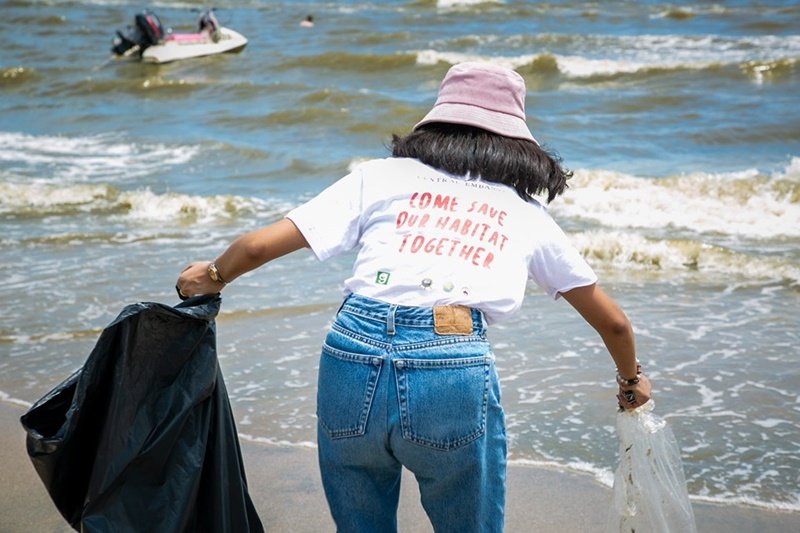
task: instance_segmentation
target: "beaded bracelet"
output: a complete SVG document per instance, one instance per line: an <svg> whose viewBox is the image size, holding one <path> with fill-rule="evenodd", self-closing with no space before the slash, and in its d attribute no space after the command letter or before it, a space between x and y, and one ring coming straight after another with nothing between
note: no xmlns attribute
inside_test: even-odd
<svg viewBox="0 0 800 533"><path fill-rule="evenodd" d="M635 378L628 379L624 378L617 372L616 376L616 380L619 385L624 387L627 386L631 386L639 383L641 374L641 365L637 362L636 373Z"/></svg>
<svg viewBox="0 0 800 533"><path fill-rule="evenodd" d="M616 378L617 383L621 386L631 386L639 383L639 376L642 375L638 373L634 378L628 379L623 378L617 373Z"/></svg>

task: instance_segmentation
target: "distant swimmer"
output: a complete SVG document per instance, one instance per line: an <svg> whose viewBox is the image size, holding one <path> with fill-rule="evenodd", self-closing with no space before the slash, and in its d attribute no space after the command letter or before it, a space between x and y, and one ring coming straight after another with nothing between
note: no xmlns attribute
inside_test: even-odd
<svg viewBox="0 0 800 533"><path fill-rule="evenodd" d="M305 28L309 28L314 27L313 15L309 14L300 22L300 26Z"/></svg>

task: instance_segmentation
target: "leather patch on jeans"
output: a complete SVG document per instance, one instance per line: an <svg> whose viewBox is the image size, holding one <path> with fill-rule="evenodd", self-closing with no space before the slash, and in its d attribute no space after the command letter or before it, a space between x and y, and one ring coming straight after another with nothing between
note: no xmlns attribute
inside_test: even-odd
<svg viewBox="0 0 800 533"><path fill-rule="evenodd" d="M468 335L472 334L473 328L471 309L465 306L451 305L434 306L433 310L434 314L434 330L437 334L446 335Z"/></svg>

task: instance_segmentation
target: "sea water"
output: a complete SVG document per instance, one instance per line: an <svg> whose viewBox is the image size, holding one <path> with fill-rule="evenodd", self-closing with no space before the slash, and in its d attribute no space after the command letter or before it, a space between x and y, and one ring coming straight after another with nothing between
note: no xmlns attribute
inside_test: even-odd
<svg viewBox="0 0 800 533"><path fill-rule="evenodd" d="M126 28L143 5L125 1L5 0L0 21L0 295L0 401L29 405L81 365L101 331L126 304L144 300L175 304L174 280L187 262L214 258L240 233L269 224L349 171L360 160L385 156L392 133L405 134L433 103L438 83L450 65L465 60L486 60L516 68L526 79L528 122L537 138L575 172L568 191L548 207L634 323L639 358L654 384L657 412L669 421L681 446L690 494L696 499L800 511L800 95L800 7L789 1L682 2L486 1L311 2L228 0L217 3L220 22L244 34L251 41L242 53L157 66L107 59L114 30ZM218 330L220 359L242 438L291 446L314 446L316 369L320 343L340 301L352 254L319 264L310 252L299 252L241 278L225 290ZM490 329L502 383L512 461L588 472L609 484L616 454L614 366L598 337L563 300L553 302L532 283L520 314ZM174 31L193 31L200 2L165 0L151 6ZM315 16L315 28L298 27L308 12Z"/></svg>

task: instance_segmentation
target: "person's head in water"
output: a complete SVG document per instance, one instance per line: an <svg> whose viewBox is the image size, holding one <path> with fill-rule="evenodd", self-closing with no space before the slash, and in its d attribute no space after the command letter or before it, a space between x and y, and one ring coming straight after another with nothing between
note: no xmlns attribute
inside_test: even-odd
<svg viewBox="0 0 800 533"><path fill-rule="evenodd" d="M512 186L523 199L546 192L548 202L564 192L572 173L561 167L560 157L541 148L527 126L524 104L526 92L524 79L513 70L487 63L466 62L452 66L441 83L435 105L408 136L402 137L394 135L391 146L393 156L414 158L428 165L455 175L463 175Z"/></svg>

